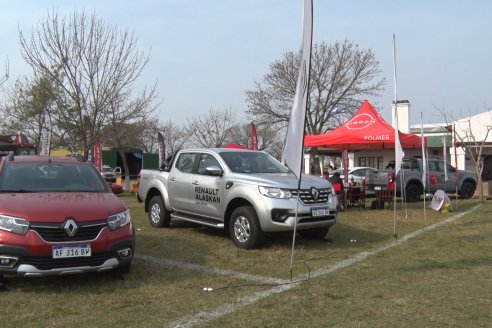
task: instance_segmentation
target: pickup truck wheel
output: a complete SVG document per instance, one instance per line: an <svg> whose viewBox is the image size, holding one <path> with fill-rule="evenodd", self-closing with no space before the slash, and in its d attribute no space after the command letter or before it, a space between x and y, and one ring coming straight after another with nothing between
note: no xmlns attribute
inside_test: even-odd
<svg viewBox="0 0 492 328"><path fill-rule="evenodd" d="M246 249L252 249L258 247L263 242L264 236L259 223L257 215L253 207L249 206L243 206L236 209L232 212L231 219L229 223L229 228L230 236L235 245L238 247Z"/></svg>
<svg viewBox="0 0 492 328"><path fill-rule="evenodd" d="M165 208L163 200L161 196L155 196L150 199L148 215L149 221L152 227L160 228L161 227L167 227L170 225L171 219L169 212Z"/></svg>
<svg viewBox="0 0 492 328"><path fill-rule="evenodd" d="M413 183L409 184L405 187L405 193L406 201L409 202L418 202L422 193L421 188L417 185Z"/></svg>
<svg viewBox="0 0 492 328"><path fill-rule="evenodd" d="M325 227L321 228L309 229L304 230L300 230L298 231L301 236L305 238L314 239L321 239L325 237L329 230L329 227Z"/></svg>
<svg viewBox="0 0 492 328"><path fill-rule="evenodd" d="M459 191L460 198L465 199L469 199L473 197L475 193L476 189L476 188L475 184L469 181L464 181Z"/></svg>

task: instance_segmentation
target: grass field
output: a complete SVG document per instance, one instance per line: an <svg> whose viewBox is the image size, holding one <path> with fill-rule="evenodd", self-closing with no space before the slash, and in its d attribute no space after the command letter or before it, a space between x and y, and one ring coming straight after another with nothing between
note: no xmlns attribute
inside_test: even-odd
<svg viewBox="0 0 492 328"><path fill-rule="evenodd" d="M129 195L122 195L131 210L137 234L137 255L130 273L122 280L110 274L94 274L30 279L7 277L7 291L0 293L0 327L166 327L170 326L231 327L492 327L492 203L479 204L475 201L461 201L453 213L444 213L427 210L425 220L422 203L409 205L406 213L398 208L396 221L397 239L393 238L394 222L392 210L351 209L340 214L336 226L329 232L327 241L297 238L296 242L292 281L289 270L292 238L290 234L275 236L261 249L249 251L237 249L223 232L182 222L173 222L170 229L152 229L141 206ZM422 233L406 241L407 235L417 230ZM204 287L210 287L214 291L204 291Z"/></svg>

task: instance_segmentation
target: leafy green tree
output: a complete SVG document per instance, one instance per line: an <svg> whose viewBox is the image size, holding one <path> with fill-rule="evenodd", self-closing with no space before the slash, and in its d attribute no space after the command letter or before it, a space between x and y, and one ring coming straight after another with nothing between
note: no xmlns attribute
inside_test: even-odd
<svg viewBox="0 0 492 328"><path fill-rule="evenodd" d="M43 75L41 76L35 76L31 79L24 77L17 79L11 87L6 93L6 100L1 108L0 115L2 119L4 133L14 134L20 132L28 137L31 142L39 145L45 112L52 112L56 106L56 97L57 91L55 86L49 77ZM64 135L56 129L51 142L56 145Z"/></svg>

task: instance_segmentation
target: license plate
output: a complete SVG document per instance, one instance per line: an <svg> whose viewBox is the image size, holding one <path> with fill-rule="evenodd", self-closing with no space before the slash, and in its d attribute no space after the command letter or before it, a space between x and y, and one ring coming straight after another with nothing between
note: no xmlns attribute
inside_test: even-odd
<svg viewBox="0 0 492 328"><path fill-rule="evenodd" d="M54 259L61 258L85 257L87 257L91 256L91 248L90 244L81 244L83 245L65 246L53 246L52 251L52 256Z"/></svg>
<svg viewBox="0 0 492 328"><path fill-rule="evenodd" d="M375 185L374 190L379 190L377 191L381 190L381 186L376 186Z"/></svg>
<svg viewBox="0 0 492 328"><path fill-rule="evenodd" d="M330 210L327 208L315 208L317 209L312 209L312 216L315 217L321 216L325 216L330 214Z"/></svg>

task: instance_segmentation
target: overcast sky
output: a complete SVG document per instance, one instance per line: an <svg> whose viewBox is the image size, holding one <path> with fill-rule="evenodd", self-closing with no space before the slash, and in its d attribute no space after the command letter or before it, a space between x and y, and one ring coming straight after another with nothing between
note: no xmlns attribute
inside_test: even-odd
<svg viewBox="0 0 492 328"><path fill-rule="evenodd" d="M138 82L142 85L158 82L159 98L161 103L159 117L180 124L193 115L205 114L212 108L216 109L233 108L242 119L246 110L245 91L254 87L254 81L260 81L269 70L269 63L281 58L286 51L300 50L302 29L302 0L142 0L138 1L112 0L48 0L2 0L0 15L0 74L4 72L4 63L8 57L11 82L20 75L30 75L30 70L20 56L18 33L19 29L28 35L47 14L48 10L55 9L62 15L84 10L89 14L94 13L108 24L133 30L139 39L139 50L151 50L151 61ZM492 19L492 1L419 0L407 1L382 0L366 1L344 1L314 0L314 42L332 43L347 39L366 49L372 49L387 81L386 89L382 96L368 99L390 123L391 103L393 99L393 33L396 37L397 52L398 98L411 101L411 124L419 124L422 111L425 124L444 121L437 108L449 112L457 118L484 111L492 106Z"/></svg>

